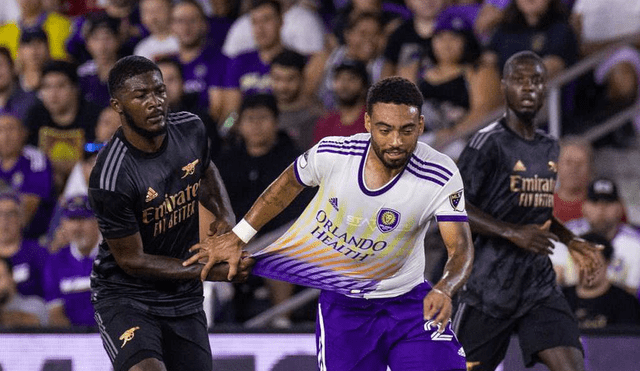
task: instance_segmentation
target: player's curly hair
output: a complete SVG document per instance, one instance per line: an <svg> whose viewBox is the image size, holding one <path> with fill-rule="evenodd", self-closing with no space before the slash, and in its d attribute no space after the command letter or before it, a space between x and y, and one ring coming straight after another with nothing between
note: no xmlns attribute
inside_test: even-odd
<svg viewBox="0 0 640 371"><path fill-rule="evenodd" d="M424 101L422 94L416 85L407 79L400 77L390 77L379 81L370 87L367 94L366 105L367 113L372 116L372 109L374 104L379 103L391 103L401 105L406 105L415 107L420 111Z"/></svg>
<svg viewBox="0 0 640 371"><path fill-rule="evenodd" d="M111 97L115 97L115 95L124 85L127 80L133 77L144 73L156 71L161 72L158 66L153 62L145 57L137 56L128 56L118 60L109 73L108 80L108 90Z"/></svg>

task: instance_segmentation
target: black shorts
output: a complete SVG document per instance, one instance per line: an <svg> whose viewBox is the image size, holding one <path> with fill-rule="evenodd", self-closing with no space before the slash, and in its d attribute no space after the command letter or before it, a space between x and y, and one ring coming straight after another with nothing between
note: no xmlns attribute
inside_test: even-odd
<svg viewBox="0 0 640 371"><path fill-rule="evenodd" d="M579 331L577 322L565 298L559 293L554 293L543 302L535 306L520 318L495 318L487 315L475 308L462 303L458 307L453 324L454 330L465 351L468 362L481 362L472 371L493 371L504 358L510 341L511 335L517 333L525 364L528 368L540 361L538 353L544 350L559 347L573 347L583 351L579 338Z"/></svg>
<svg viewBox="0 0 640 371"><path fill-rule="evenodd" d="M112 306L114 307L96 309L95 316L104 347L116 371L126 371L146 358L156 358L164 363L168 371L179 370L212 370L212 357L209 342L206 318L203 311L191 315L179 317L164 317L152 315L126 306Z"/></svg>

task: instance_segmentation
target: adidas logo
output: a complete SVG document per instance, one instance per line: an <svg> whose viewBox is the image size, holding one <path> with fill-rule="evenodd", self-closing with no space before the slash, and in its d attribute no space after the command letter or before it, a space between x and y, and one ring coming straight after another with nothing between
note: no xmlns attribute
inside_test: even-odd
<svg viewBox="0 0 640 371"><path fill-rule="evenodd" d="M462 357L466 357L465 351L464 350L462 346L460 349L459 347L458 354L458 355Z"/></svg>
<svg viewBox="0 0 640 371"><path fill-rule="evenodd" d="M329 199L329 203L334 207L336 211L339 211L338 203L338 199L334 197Z"/></svg>
<svg viewBox="0 0 640 371"><path fill-rule="evenodd" d="M514 172L523 172L527 170L525 166L521 160L518 160L515 165L513 169Z"/></svg>
<svg viewBox="0 0 640 371"><path fill-rule="evenodd" d="M145 202L149 202L154 199L158 196L158 193L150 187L149 187L145 198Z"/></svg>

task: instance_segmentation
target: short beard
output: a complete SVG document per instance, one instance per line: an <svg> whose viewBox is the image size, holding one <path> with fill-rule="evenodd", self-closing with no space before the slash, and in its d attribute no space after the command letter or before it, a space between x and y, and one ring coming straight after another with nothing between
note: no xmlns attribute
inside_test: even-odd
<svg viewBox="0 0 640 371"><path fill-rule="evenodd" d="M152 139L161 135L165 134L167 131L167 125L165 120L165 125L160 128L159 130L155 131L150 131L140 127L135 124L133 119L131 115L127 111L123 109L123 116L124 114L126 124L136 133L141 136L148 139Z"/></svg>
<svg viewBox="0 0 640 371"><path fill-rule="evenodd" d="M396 162L391 163L386 161L384 158L384 153L372 139L371 141L371 148L373 149L374 153L379 159L385 167L391 170L401 169L402 168L408 163L410 156L407 156L404 160L400 160Z"/></svg>
<svg viewBox="0 0 640 371"><path fill-rule="evenodd" d="M519 120L525 123L529 123L533 124L536 116L539 110L535 110L537 111L527 112L520 112L514 111L514 113Z"/></svg>

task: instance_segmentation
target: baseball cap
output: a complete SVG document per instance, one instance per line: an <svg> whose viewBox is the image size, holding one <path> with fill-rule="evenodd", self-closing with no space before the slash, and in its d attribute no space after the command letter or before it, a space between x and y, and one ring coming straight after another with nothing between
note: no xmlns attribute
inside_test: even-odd
<svg viewBox="0 0 640 371"><path fill-rule="evenodd" d="M68 198L63 202L62 209L62 217L70 219L79 219L90 218L94 216L89 205L88 198L86 195L77 195Z"/></svg>
<svg viewBox="0 0 640 371"><path fill-rule="evenodd" d="M619 200L618 190L616 184L611 179L605 178L597 178L590 183L587 196L589 200L594 202L601 201L614 202Z"/></svg>
<svg viewBox="0 0 640 371"><path fill-rule="evenodd" d="M367 85L369 84L369 76L366 65L362 62L353 60L345 59L339 65L334 68L334 76L343 71L349 71L353 73L357 76L360 77L363 82Z"/></svg>

